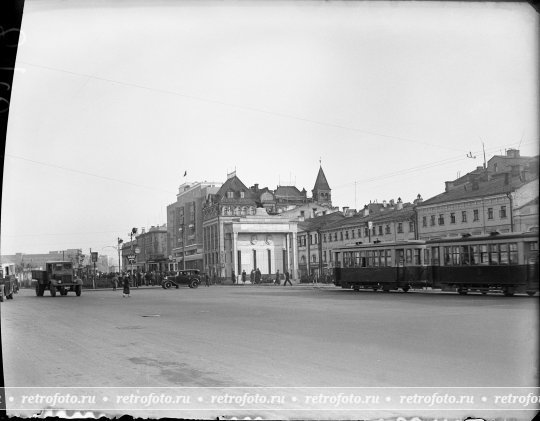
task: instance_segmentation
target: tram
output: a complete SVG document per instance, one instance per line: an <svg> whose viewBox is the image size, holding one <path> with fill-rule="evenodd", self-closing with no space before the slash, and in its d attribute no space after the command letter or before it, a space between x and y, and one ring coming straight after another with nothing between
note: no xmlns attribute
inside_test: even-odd
<svg viewBox="0 0 540 421"><path fill-rule="evenodd" d="M455 291L463 295L471 291L484 293L497 292L509 296L519 293L526 293L531 296L539 292L538 254L538 233L510 233L502 234L495 232L488 235L438 239L372 243L368 244L357 243L339 248L338 266L334 270L335 285L356 290L369 289L386 291L399 290L406 292L413 288L425 288Z"/></svg>
<svg viewBox="0 0 540 421"><path fill-rule="evenodd" d="M501 234L494 232L489 235L479 236L467 236L460 238L437 240L430 240L426 242L426 255L431 263L431 279L432 287L439 287L456 290L460 294L466 294L470 291L478 291L484 294L491 292L501 292L508 296L518 293L526 293L532 296L539 292L538 265L538 233L509 233Z"/></svg>
<svg viewBox="0 0 540 421"><path fill-rule="evenodd" d="M355 290L365 289L380 290L387 292L391 290L399 290L406 292L413 288L420 288L429 286L428 268L425 260L425 250L426 246L424 241L412 240L410 241L384 242L365 244L358 242L353 245L340 248L340 258L338 267L334 268L334 285L346 288L351 288Z"/></svg>

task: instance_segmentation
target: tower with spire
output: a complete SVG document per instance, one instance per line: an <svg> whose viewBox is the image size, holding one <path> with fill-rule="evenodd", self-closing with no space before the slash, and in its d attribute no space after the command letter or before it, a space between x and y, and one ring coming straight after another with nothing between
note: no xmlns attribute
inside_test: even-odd
<svg viewBox="0 0 540 421"><path fill-rule="evenodd" d="M320 166L319 170L314 187L312 190L312 200L317 203L327 205L331 207L332 206L331 195L331 190L328 183L322 167L321 161L320 161Z"/></svg>

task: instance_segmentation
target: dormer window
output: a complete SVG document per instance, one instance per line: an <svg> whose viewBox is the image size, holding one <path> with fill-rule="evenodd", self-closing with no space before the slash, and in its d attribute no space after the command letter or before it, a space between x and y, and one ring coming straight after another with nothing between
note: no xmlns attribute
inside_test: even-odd
<svg viewBox="0 0 540 421"><path fill-rule="evenodd" d="M234 192L232 191L228 191L227 194L227 198L232 198L230 199L234 198Z"/></svg>

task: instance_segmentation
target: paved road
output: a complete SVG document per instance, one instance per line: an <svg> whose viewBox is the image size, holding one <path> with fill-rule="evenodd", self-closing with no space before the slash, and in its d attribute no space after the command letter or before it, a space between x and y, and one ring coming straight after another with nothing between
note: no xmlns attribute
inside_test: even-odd
<svg viewBox="0 0 540 421"><path fill-rule="evenodd" d="M130 298L122 298L121 291L83 291L82 296L35 297L32 290L23 290L11 301L2 303L1 311L3 359L6 387L57 386L156 387L160 386L223 387L241 386L308 387L372 387L376 386L455 387L538 386L538 298L448 294L360 292L335 288L256 286L214 286L195 289L134 289ZM346 418L345 413L328 413L329 417Z"/></svg>

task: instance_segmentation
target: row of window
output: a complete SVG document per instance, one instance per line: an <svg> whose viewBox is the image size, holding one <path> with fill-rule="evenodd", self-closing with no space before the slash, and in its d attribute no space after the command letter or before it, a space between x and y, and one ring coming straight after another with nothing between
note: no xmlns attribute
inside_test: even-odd
<svg viewBox="0 0 540 421"><path fill-rule="evenodd" d="M431 226L435 226L436 222L440 225L445 225L445 214L439 214L438 219L436 215L430 215L429 224ZM500 206L499 213L499 219L507 219L507 209L505 205ZM487 210L487 220L494 220L494 208L490 207ZM468 211L461 211L461 223L468 223ZM450 216L450 224L456 224L457 220L456 213L451 211ZM473 213L473 222L479 221L479 210L474 208ZM427 228L428 224L428 217L423 215L422 220L422 226Z"/></svg>
<svg viewBox="0 0 540 421"><path fill-rule="evenodd" d="M444 264L447 266L462 265L506 265L518 263L517 243L503 243L501 244L492 244L456 246L446 246L443 248Z"/></svg>
<svg viewBox="0 0 540 421"><path fill-rule="evenodd" d="M392 249L380 249L378 250L371 250L347 252L343 252L343 267L390 267L394 266L394 262L392 258ZM399 266L408 265L421 265L421 249L412 249L395 249L396 254L395 259Z"/></svg>
<svg viewBox="0 0 540 421"><path fill-rule="evenodd" d="M374 225L370 231L368 227L361 228L337 232L329 233L328 234L324 233L322 236L324 243L329 242L341 241L358 238L366 238L371 236L369 235L377 236L377 235L381 236L387 234L392 234L391 225L386 223L385 225ZM305 248L307 241L307 237L309 237L310 245L317 244L319 243L319 235L315 233L307 236L303 235L298 237L298 244L300 247L304 246ZM400 222L396 224L396 233L404 233L404 222ZM409 221L408 225L409 227L409 232L414 233L415 226L413 221Z"/></svg>

